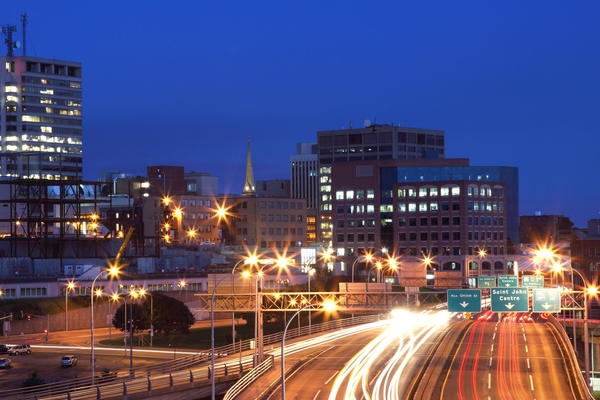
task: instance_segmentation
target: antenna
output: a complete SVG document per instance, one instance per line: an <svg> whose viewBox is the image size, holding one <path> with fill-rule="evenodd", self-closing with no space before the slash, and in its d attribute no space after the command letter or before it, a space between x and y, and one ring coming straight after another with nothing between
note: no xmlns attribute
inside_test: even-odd
<svg viewBox="0 0 600 400"><path fill-rule="evenodd" d="M23 56L26 56L26 27L28 22L27 17L27 13L22 13L21 16L22 25L23 39L23 47L22 53L23 51Z"/></svg>
<svg viewBox="0 0 600 400"><path fill-rule="evenodd" d="M3 26L2 27L2 32L5 37L6 35L5 43L7 46L7 56L9 57L13 57L13 49L16 43L13 42L13 33L17 31L17 27L14 25L5 25Z"/></svg>

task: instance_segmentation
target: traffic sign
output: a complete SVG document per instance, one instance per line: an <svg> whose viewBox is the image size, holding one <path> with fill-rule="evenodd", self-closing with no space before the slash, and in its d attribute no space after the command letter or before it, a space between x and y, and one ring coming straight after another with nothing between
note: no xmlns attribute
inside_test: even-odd
<svg viewBox="0 0 600 400"><path fill-rule="evenodd" d="M529 312L528 289L526 288L516 288L512 287L504 288L499 287L490 289L491 303L491 311L496 312Z"/></svg>
<svg viewBox="0 0 600 400"><path fill-rule="evenodd" d="M485 276L481 275L479 276L478 277L478 287L481 288L485 288L496 287L496 277L494 276Z"/></svg>
<svg viewBox="0 0 600 400"><path fill-rule="evenodd" d="M533 299L532 304L533 308L533 312L557 313L561 311L560 289L533 289Z"/></svg>
<svg viewBox="0 0 600 400"><path fill-rule="evenodd" d="M448 294L447 303L449 312L481 312L481 290L477 289L448 289Z"/></svg>
<svg viewBox="0 0 600 400"><path fill-rule="evenodd" d="M543 288L544 286L544 278L543 276L533 275L523 275L522 278L522 286L524 287L537 288Z"/></svg>
<svg viewBox="0 0 600 400"><path fill-rule="evenodd" d="M498 279L498 287L518 287L518 276L514 275L508 275L506 276L499 276Z"/></svg>

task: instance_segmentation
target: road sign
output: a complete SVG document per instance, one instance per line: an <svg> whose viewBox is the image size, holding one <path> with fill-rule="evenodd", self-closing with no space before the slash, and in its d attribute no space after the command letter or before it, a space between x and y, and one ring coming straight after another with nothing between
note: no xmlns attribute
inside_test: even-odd
<svg viewBox="0 0 600 400"><path fill-rule="evenodd" d="M533 311L536 312L557 313L561 311L560 293L560 289L533 289L533 302L532 300Z"/></svg>
<svg viewBox="0 0 600 400"><path fill-rule="evenodd" d="M544 278L543 276L533 275L523 275L522 278L522 287L537 288L543 288L544 286Z"/></svg>
<svg viewBox="0 0 600 400"><path fill-rule="evenodd" d="M481 288L485 288L496 287L496 277L494 276L484 276L480 275L479 277L478 275L478 287Z"/></svg>
<svg viewBox="0 0 600 400"><path fill-rule="evenodd" d="M448 294L447 303L449 312L481 312L481 290L477 289L448 289Z"/></svg>
<svg viewBox="0 0 600 400"><path fill-rule="evenodd" d="M509 275L507 276L499 276L498 279L498 287L518 287L518 276L514 275Z"/></svg>
<svg viewBox="0 0 600 400"><path fill-rule="evenodd" d="M512 287L504 288L499 287L490 289L491 303L491 310L494 312L529 312L528 289L526 288L516 288Z"/></svg>

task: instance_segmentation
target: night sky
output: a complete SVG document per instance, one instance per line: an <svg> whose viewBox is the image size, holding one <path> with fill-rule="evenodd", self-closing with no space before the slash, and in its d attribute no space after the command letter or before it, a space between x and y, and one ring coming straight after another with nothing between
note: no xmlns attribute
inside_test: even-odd
<svg viewBox="0 0 600 400"><path fill-rule="evenodd" d="M221 192L240 193L244 180L247 139L251 139L255 180L289 179L289 157L295 153L295 143L316 141L316 131L363 126L363 121L445 130L447 158L469 158L472 165L517 166L520 174L520 215L561 214L570 217L577 227L585 227L588 219L600 218L600 138L600 1L561 2L557 1L359 1L40 1L2 1L0 24L18 25L16 39L22 40L20 13L28 13L27 55L81 62L83 67L84 179L98 180L103 169L145 176L147 165L177 165L218 176Z"/></svg>

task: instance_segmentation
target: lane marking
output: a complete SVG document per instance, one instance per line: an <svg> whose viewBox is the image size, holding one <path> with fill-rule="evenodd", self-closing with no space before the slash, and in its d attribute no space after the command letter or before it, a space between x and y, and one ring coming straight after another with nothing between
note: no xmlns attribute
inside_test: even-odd
<svg viewBox="0 0 600 400"><path fill-rule="evenodd" d="M534 388L533 379L532 375L529 375L530 380L531 390L534 391Z"/></svg>
<svg viewBox="0 0 600 400"><path fill-rule="evenodd" d="M321 391L322 390L318 390L314 397L313 396L313 400L317 398Z"/></svg>
<svg viewBox="0 0 600 400"><path fill-rule="evenodd" d="M325 384L329 384L329 383L339 372L339 370L335 372L325 383Z"/></svg>
<svg viewBox="0 0 600 400"><path fill-rule="evenodd" d="M490 357L489 365L491 368L493 360L493 359L494 358Z"/></svg>
<svg viewBox="0 0 600 400"><path fill-rule="evenodd" d="M488 373L488 389L491 389L491 373Z"/></svg>

